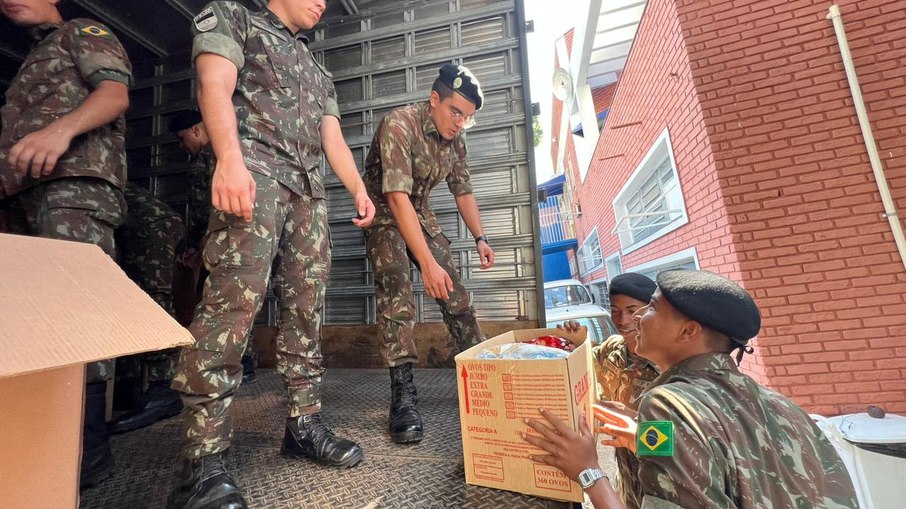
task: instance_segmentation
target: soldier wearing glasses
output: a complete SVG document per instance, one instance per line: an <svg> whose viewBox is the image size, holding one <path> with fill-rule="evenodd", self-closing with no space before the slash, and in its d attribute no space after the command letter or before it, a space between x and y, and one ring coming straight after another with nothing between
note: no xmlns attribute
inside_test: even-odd
<svg viewBox="0 0 906 509"><path fill-rule="evenodd" d="M477 79L463 66L447 64L441 68L432 88L428 101L395 109L379 122L367 157L364 181L376 208L374 223L366 232L366 245L375 280L378 323L382 338L382 355L390 368L392 396L389 427L392 440L398 443L418 442L423 437L423 424L416 408L416 392L411 369L418 358L413 331L415 316L409 259L420 269L426 292L438 302L449 330L459 347L465 348L484 339L450 250L450 242L442 231L428 200L431 190L445 179L466 225L475 239L481 269L493 267L495 256L482 227L480 213L472 191L463 130L475 125L472 114L482 106L483 96Z"/></svg>

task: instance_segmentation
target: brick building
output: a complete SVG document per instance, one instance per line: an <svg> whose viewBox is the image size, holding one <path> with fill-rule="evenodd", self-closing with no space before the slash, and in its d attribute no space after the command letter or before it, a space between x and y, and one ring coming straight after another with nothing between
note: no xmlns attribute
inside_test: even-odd
<svg viewBox="0 0 906 509"><path fill-rule="evenodd" d="M716 271L739 282L754 295L763 312L763 328L742 368L762 382L786 394L813 413L834 414L862 411L869 403L906 414L906 272L884 210L861 131L832 22L827 18L829 3L822 0L697 1L691 0L648 0L604 123L586 169L576 164L562 165L582 215L576 219L581 279L592 284L626 270L653 274L665 268L684 266ZM841 0L839 4L870 123L899 218L906 216L906 11L901 0ZM604 18L608 1L595 1Z"/></svg>

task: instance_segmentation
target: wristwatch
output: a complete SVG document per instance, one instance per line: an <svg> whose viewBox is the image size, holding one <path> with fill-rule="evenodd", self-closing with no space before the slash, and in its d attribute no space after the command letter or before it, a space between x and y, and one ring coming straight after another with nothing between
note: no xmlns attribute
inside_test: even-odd
<svg viewBox="0 0 906 509"><path fill-rule="evenodd" d="M600 468L587 468L579 473L578 479L583 490L586 490L594 485L599 479L608 477Z"/></svg>
<svg viewBox="0 0 906 509"><path fill-rule="evenodd" d="M475 241L476 245L481 241L483 241L487 243L489 245L488 237L485 235L480 235L476 237L475 236Z"/></svg>

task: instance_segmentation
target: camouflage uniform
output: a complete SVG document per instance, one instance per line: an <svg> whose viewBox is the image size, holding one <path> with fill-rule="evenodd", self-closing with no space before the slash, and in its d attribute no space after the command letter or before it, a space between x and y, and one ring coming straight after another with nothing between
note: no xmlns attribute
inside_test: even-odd
<svg viewBox="0 0 906 509"><path fill-rule="evenodd" d="M453 196L472 194L465 142L461 134L448 141L440 136L430 116L429 102L394 109L379 124L368 154L363 179L376 210L373 226L366 231L366 248L374 276L379 328L383 337L382 354L389 367L419 361L414 336L415 311L409 265L410 260L415 261L408 251L384 193L403 192L409 195L420 222L427 245L439 265L450 275L454 288L447 300L435 299L441 308L445 323L460 349L485 340L477 321L470 300L450 251L450 242L443 233L429 204L429 195L432 189L445 179Z"/></svg>
<svg viewBox="0 0 906 509"><path fill-rule="evenodd" d="M131 66L123 48L109 29L97 22L86 19L74 19L58 25L46 24L29 29L34 44L6 93L6 103L0 111L0 198L6 198L4 205L10 217L10 230L16 233L97 244L109 255L114 256L114 230L123 220L125 206L121 190L126 180L126 162L124 136L125 120L121 115L116 121L74 138L67 152L60 158L51 174L38 179L16 173L7 163L9 151L23 137L43 128L80 105L100 82L108 80L129 84L131 80ZM109 380L112 374L113 360L89 364L87 379L89 383Z"/></svg>
<svg viewBox="0 0 906 509"><path fill-rule="evenodd" d="M854 508L858 506L852 482L835 449L806 413L788 399L759 385L748 376L741 374L729 355L712 353L694 356L671 368L650 384L639 403L639 435L646 434L646 421L671 421L674 436L672 454L660 456L643 456L643 445L639 446L640 478L644 491L643 507L725 508L736 507L773 509L790 508Z"/></svg>
<svg viewBox="0 0 906 509"><path fill-rule="evenodd" d="M187 176L189 187L186 246L200 250L203 246L203 239L207 232L208 224L211 212L211 179L214 166L214 157L210 149L206 147L198 154L191 158L189 171Z"/></svg>
<svg viewBox="0 0 906 509"><path fill-rule="evenodd" d="M133 183L127 183L124 194L128 208L125 224L117 230L117 241L121 255L121 266L128 276L165 310L174 316L172 285L174 277L176 251L185 238L185 225L177 213L147 190ZM179 349L166 349L117 359L117 379L130 376L140 376L141 363L145 365L149 382L171 380Z"/></svg>
<svg viewBox="0 0 906 509"><path fill-rule="evenodd" d="M324 187L318 171L322 155L319 129L322 115L340 116L330 75L314 60L307 47L307 38L300 34L293 35L269 9L251 13L235 2L217 2L209 4L196 18L193 57L208 52L228 58L240 70L233 100L238 120L239 138L245 161L257 186L253 221L246 223L242 218L215 210L211 215L203 257L210 274L205 283L203 296L190 329L197 343L183 350L173 387L181 392L187 408L187 458L216 454L229 448L231 425L228 409L241 378L240 360L253 319L262 303L273 259L277 259L273 276L275 291L280 302L281 329L277 339L277 365L289 392L291 418L320 411L320 386L323 369L320 345L321 314L330 264L330 244Z"/></svg>
<svg viewBox="0 0 906 509"><path fill-rule="evenodd" d="M633 408L637 408L635 403L647 387L659 374L657 368L647 360L629 352L622 335L612 335L593 349L595 373L598 385L598 393L601 399L619 402ZM626 448L615 448L615 456L618 468L617 490L628 509L635 509L641 507L642 497L642 489L636 474L639 465L637 457Z"/></svg>

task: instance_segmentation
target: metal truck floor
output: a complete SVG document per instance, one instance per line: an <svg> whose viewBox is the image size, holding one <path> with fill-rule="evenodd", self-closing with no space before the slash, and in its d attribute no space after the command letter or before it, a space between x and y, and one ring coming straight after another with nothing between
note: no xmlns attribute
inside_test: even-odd
<svg viewBox="0 0 906 509"><path fill-rule="evenodd" d="M455 373L453 369L415 369L415 379L419 392L419 407L426 429L424 440L417 444L399 445L392 443L386 430L389 404L389 375L386 369L327 369L323 386L323 414L326 422L338 435L357 441L364 449L367 457L358 467L342 471L320 466L311 462L285 459L278 454L283 434L287 401L281 379L273 369L259 369L257 383L240 388L233 402L234 435L228 467L252 508L565 508L571 505L499 490L466 485L464 475ZM93 488L82 491L80 508L116 509L163 508L172 483L179 456L180 437L179 416L141 430L113 437L112 442L116 465L112 477Z"/></svg>

